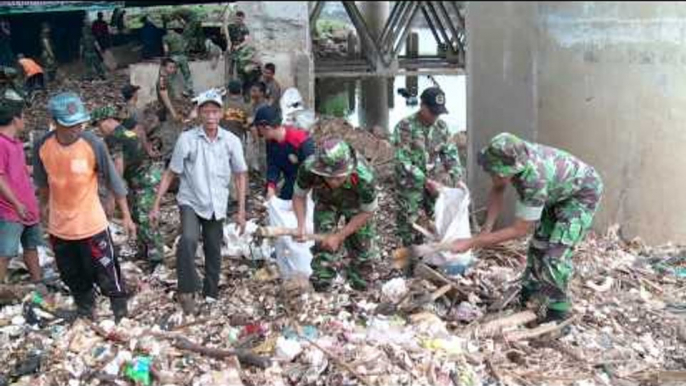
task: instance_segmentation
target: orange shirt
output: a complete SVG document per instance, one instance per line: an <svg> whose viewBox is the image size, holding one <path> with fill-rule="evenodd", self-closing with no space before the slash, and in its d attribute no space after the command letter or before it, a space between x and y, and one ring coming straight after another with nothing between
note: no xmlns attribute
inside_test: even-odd
<svg viewBox="0 0 686 386"><path fill-rule="evenodd" d="M47 181L49 189L49 209L48 233L64 240L81 240L97 234L105 230L109 225L98 195L98 180L96 156L91 145L84 138L80 138L70 146L63 146L57 141L56 136L52 136L40 147L39 155L47 173Z"/></svg>
<svg viewBox="0 0 686 386"><path fill-rule="evenodd" d="M23 58L19 60L19 62L22 67L26 77L30 77L37 74L41 74L43 73L43 69L33 60L29 58Z"/></svg>

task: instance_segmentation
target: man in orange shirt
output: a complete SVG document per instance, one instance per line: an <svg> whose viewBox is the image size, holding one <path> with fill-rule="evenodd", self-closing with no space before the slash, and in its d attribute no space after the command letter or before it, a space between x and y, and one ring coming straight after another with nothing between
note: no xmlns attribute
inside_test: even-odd
<svg viewBox="0 0 686 386"><path fill-rule="evenodd" d="M43 70L32 58L27 58L21 53L17 55L17 59L18 63L23 70L25 78L25 85L26 93L29 95L34 91L38 89L45 90L44 75Z"/></svg>
<svg viewBox="0 0 686 386"><path fill-rule="evenodd" d="M48 210L48 231L56 262L61 278L70 289L80 316L94 318L95 295L93 285L97 283L102 293L110 298L112 311L116 322L127 315L127 296L117 256L114 252L111 236L108 230L108 221L98 195L98 182L103 181L114 194L123 216L124 227L130 237L135 237L136 232L126 200L127 192L124 183L119 176L103 141L91 133L83 131L83 126L90 121L90 116L78 95L72 92L65 92L51 98L48 107L56 128L42 138L34 150L34 176L43 208Z"/></svg>

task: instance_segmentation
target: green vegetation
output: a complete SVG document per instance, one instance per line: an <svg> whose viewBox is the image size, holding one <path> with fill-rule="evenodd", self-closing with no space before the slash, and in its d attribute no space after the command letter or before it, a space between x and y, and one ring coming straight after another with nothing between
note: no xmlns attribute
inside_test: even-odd
<svg viewBox="0 0 686 386"><path fill-rule="evenodd" d="M327 98L326 100L321 103L318 110L321 115L332 116L341 118L345 118L351 113L350 108L348 102L348 98L347 93L343 92Z"/></svg>
<svg viewBox="0 0 686 386"><path fill-rule="evenodd" d="M315 32L317 37L325 37L330 36L336 31L350 29L350 24L342 21L327 19L320 19L316 21L316 25Z"/></svg>
<svg viewBox="0 0 686 386"><path fill-rule="evenodd" d="M141 17L146 14L152 22L162 28L163 22L163 18L168 17L175 11L181 8L191 9L197 12L204 24L211 24L215 23L220 24L222 21L223 12L228 5L216 4L202 4L198 5L170 6L160 6L144 8L126 8L127 12L125 16L125 22L128 28L133 29L142 28ZM170 21L167 27L172 28L181 27L179 23L175 21ZM237 5L231 4L228 6L235 10Z"/></svg>

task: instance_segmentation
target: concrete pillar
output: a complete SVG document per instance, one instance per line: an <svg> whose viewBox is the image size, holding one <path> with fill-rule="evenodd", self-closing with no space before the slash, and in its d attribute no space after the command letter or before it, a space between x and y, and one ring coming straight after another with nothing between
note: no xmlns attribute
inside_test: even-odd
<svg viewBox="0 0 686 386"><path fill-rule="evenodd" d="M417 32L413 32L408 34L406 42L406 54L408 58L417 58L419 51L419 36ZM418 96L418 76L407 76L405 83L405 87L413 96Z"/></svg>
<svg viewBox="0 0 686 386"><path fill-rule="evenodd" d="M370 130L375 126L380 126L387 135L389 131L388 91L387 78L366 78L362 80L361 85L362 90L361 94L360 117L361 126ZM366 1L357 3L374 39L378 38L388 18L390 9L389 2L385 1L380 2Z"/></svg>

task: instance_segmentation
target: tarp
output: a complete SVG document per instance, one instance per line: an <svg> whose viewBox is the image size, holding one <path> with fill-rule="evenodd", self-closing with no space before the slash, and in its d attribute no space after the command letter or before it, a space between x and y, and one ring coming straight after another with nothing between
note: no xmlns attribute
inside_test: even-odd
<svg viewBox="0 0 686 386"><path fill-rule="evenodd" d="M89 11L110 10L115 8L124 6L124 2L107 2L85 1L0 1L0 15L27 13L61 12L70 11Z"/></svg>

